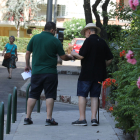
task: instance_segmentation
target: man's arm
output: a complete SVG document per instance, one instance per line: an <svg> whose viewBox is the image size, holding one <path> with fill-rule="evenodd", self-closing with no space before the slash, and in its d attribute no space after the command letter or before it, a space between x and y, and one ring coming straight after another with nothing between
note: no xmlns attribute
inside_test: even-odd
<svg viewBox="0 0 140 140"><path fill-rule="evenodd" d="M74 60L74 57L70 55L65 55L67 54L60 56L61 59L65 61L72 60Z"/></svg>
<svg viewBox="0 0 140 140"><path fill-rule="evenodd" d="M106 67L110 65L112 61L112 59L108 60L106 62Z"/></svg>
<svg viewBox="0 0 140 140"><path fill-rule="evenodd" d="M30 63L30 58L31 52L30 51L26 51L26 56L25 57L26 63L25 72L29 72L31 70Z"/></svg>
<svg viewBox="0 0 140 140"><path fill-rule="evenodd" d="M82 60L84 57L80 55L74 51L73 52L72 50L71 55L80 60Z"/></svg>

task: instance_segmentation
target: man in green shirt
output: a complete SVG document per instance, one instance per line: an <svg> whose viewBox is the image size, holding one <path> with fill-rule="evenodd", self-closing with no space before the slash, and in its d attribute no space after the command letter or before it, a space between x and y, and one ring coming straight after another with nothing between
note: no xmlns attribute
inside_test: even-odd
<svg viewBox="0 0 140 140"><path fill-rule="evenodd" d="M52 113L54 104L54 100L56 100L57 92L58 79L57 70L57 54L59 55L61 59L66 61L69 60L74 60L73 56L70 56L66 55L64 51L61 43L58 39L54 37L56 30L56 24L52 22L47 22L46 24L43 32L34 36L30 41L27 47L26 58L26 65L25 70L27 73L30 69L31 71L30 62L30 55L32 52L32 70L31 85L31 89L27 105L27 115L25 119L24 120L24 125L32 124L33 122L31 119L31 114L34 107L37 99L39 99L41 93L44 88L46 99L47 113L46 126L51 125L58 125L58 124L52 117Z"/></svg>

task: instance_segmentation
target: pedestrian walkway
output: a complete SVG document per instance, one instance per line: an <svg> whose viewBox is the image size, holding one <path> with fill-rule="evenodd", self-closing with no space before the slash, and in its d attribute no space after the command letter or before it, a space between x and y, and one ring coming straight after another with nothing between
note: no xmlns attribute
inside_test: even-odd
<svg viewBox="0 0 140 140"><path fill-rule="evenodd" d="M45 126L46 113L45 102L46 101L43 101L41 111L41 113L33 113L32 115L33 123L35 124L29 125L23 125L23 121L26 115L22 114L18 115L18 120L12 129L12 131L10 135L5 135L5 139L3 140L46 140L44 139L51 140L100 140L132 140L132 138L128 135L124 136L122 130L113 127L114 125L115 124L110 124L114 122L112 117L110 117L111 114L102 109L100 109L100 125L98 126L91 126L90 118L91 114L91 113L89 109L86 111L87 119L88 126L75 126L71 125L71 122L74 121L79 118L79 114L78 110L64 111L56 111L52 114L55 119L60 124L57 126Z"/></svg>
<svg viewBox="0 0 140 140"><path fill-rule="evenodd" d="M15 124L12 124L11 129L11 133L7 135L5 134L4 140L45 140L43 139L52 140L85 140L83 139L90 140L132 140L132 138L128 135L123 135L123 131L120 129L115 128L115 124L114 119L111 115L111 114L106 112L106 110L102 109L100 109L100 125L96 127L91 126L90 119L91 114L90 109L90 107L88 107L86 112L87 118L88 126L75 126L71 125L71 122L77 120L79 117L79 111L70 107L68 107L72 109L60 111L54 109L53 117L54 117L57 122L58 120L59 125L57 126L45 126L46 112L46 108L45 101L42 101L41 113L36 113L35 111L32 115L32 118L34 123L33 125L25 126L23 125L23 121L26 115L23 113L17 114L17 120ZM58 94L58 100L60 96L63 97L64 101L66 101L70 103L69 98L74 104L78 104L78 99L76 95L76 89L78 77L78 75L70 75L68 74L73 74L75 70L78 74L80 70L80 61L76 60L78 61L74 62L70 61L66 63L64 61L62 66L58 66L58 70L61 71L67 71L65 75L59 75ZM14 77L16 82L20 82L19 81L24 83L19 75L24 69L24 67L25 63L21 61L24 60L22 56L20 62L18 62L18 69L16 69L18 73L18 77L16 72L13 76ZM21 105L21 98L18 104L18 109L20 105L22 108L20 108L21 111L25 110L25 102L25 98L23 98L24 102L24 104ZM3 74L3 69L5 70L4 68L0 68L0 69ZM6 75L0 75L3 79ZM24 91L28 85L24 85ZM29 80L25 83L27 84L31 81ZM56 101L55 103L56 107L58 104ZM14 87L18 84L14 83ZM13 84L12 87L9 91L13 88ZM6 79L6 81L8 81L9 82L10 81ZM4 90L3 95L5 92ZM73 106L75 105L70 105Z"/></svg>

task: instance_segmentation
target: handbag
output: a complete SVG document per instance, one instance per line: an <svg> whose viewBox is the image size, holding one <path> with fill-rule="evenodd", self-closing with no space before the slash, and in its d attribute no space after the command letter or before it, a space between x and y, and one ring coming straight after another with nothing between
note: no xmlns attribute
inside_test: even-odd
<svg viewBox="0 0 140 140"><path fill-rule="evenodd" d="M4 59L8 59L11 58L11 53L14 47L14 45L10 52L5 54L4 57Z"/></svg>

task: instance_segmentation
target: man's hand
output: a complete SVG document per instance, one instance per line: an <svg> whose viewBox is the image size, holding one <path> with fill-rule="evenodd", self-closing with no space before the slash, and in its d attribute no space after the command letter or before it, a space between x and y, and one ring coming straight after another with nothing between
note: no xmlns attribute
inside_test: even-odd
<svg viewBox="0 0 140 140"><path fill-rule="evenodd" d="M106 61L106 67L107 67L111 64L112 60L113 59Z"/></svg>
<svg viewBox="0 0 140 140"><path fill-rule="evenodd" d="M82 60L84 57L80 55L74 51L72 51L71 54L74 58L76 58L80 60Z"/></svg>
<svg viewBox="0 0 140 140"><path fill-rule="evenodd" d="M71 51L71 55L74 56L78 54L74 51Z"/></svg>
<svg viewBox="0 0 140 140"><path fill-rule="evenodd" d="M75 60L75 57L71 55L69 55L71 58L71 60Z"/></svg>
<svg viewBox="0 0 140 140"><path fill-rule="evenodd" d="M28 71L32 70L30 66L26 66L24 70L26 72L30 72Z"/></svg>
<svg viewBox="0 0 140 140"><path fill-rule="evenodd" d="M64 55L59 57L63 60L66 61L71 60L75 60L73 56L72 55L68 55L66 54Z"/></svg>
<svg viewBox="0 0 140 140"><path fill-rule="evenodd" d="M2 56L4 56L4 53L2 53Z"/></svg>

